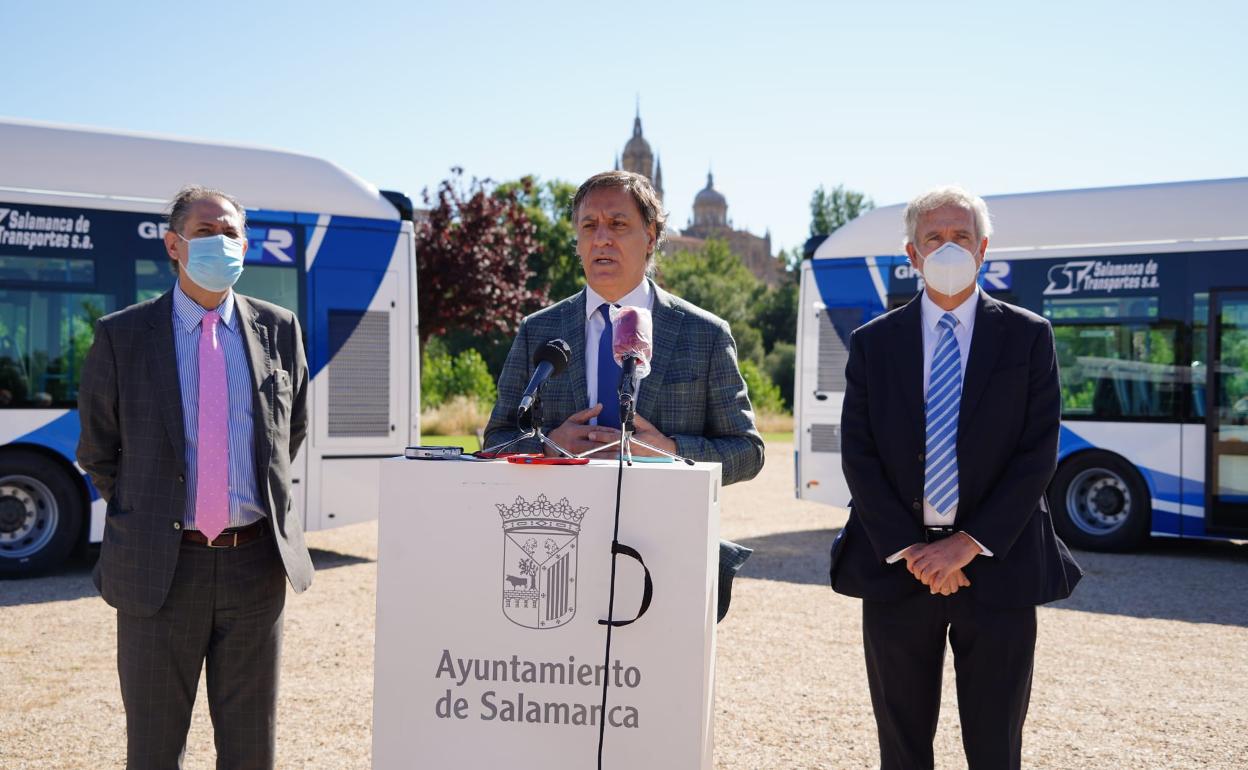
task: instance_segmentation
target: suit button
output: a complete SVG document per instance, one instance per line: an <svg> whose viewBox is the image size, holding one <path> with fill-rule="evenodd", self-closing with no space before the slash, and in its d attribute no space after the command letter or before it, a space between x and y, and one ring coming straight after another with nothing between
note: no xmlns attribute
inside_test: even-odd
<svg viewBox="0 0 1248 770"><path fill-rule="evenodd" d="M916 500L912 502L912 508L916 511L921 509L921 503Z"/></svg>
<svg viewBox="0 0 1248 770"><path fill-rule="evenodd" d="M179 474L181 475L178 476L178 481L185 484L185 480L184 475Z"/></svg>
<svg viewBox="0 0 1248 770"><path fill-rule="evenodd" d="M925 458L925 454L923 453L919 453L918 456L918 461L920 462L924 462Z"/></svg>
<svg viewBox="0 0 1248 770"><path fill-rule="evenodd" d="M177 521L173 521L173 528L176 530L180 530L182 527L181 523Z"/></svg>

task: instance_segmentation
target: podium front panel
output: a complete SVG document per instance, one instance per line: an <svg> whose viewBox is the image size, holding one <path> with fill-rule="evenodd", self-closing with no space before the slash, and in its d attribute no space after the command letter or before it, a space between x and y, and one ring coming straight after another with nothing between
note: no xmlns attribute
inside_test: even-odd
<svg viewBox="0 0 1248 770"><path fill-rule="evenodd" d="M719 466L638 463L624 468L618 541L639 551L651 574L655 591L648 612L634 624L614 629L610 663L604 659L610 578L618 464L598 460L584 466L531 466L500 462L394 460L382 462L374 704L374 768L425 768L580 770L595 767L600 720L607 720L603 768L711 768L713 668L718 556ZM643 568L629 556L616 556L615 619L634 618L642 600ZM606 712L601 711L602 680L610 682Z"/></svg>

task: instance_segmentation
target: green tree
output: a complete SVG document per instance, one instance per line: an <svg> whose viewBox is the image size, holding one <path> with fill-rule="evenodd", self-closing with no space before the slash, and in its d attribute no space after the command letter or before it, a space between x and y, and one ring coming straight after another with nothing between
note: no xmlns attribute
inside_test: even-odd
<svg viewBox="0 0 1248 770"><path fill-rule="evenodd" d="M789 342L778 342L766 355L763 369L779 389L782 398L787 409L791 411L794 401L794 381L796 354L796 348L794 344Z"/></svg>
<svg viewBox="0 0 1248 770"><path fill-rule="evenodd" d="M682 250L662 256L657 280L664 288L692 303L719 316L729 323L738 349L738 356L742 361L749 360L761 366L765 352L763 335L755 324L753 306L757 297L766 291L765 285L751 273L739 257L731 252L724 241L711 239L698 251Z"/></svg>
<svg viewBox="0 0 1248 770"><path fill-rule="evenodd" d="M743 359L740 363L741 373L747 387L751 404L756 414L773 414L785 411L785 406L779 389L762 369L752 361Z"/></svg>
<svg viewBox="0 0 1248 770"><path fill-rule="evenodd" d="M838 185L829 192L821 184L812 195L810 206L811 212L810 236L814 236L831 234L848 222L861 214L874 208L874 202L863 193L845 189L843 185Z"/></svg>
<svg viewBox="0 0 1248 770"><path fill-rule="evenodd" d="M572 218L571 205L577 189L575 185L559 179L542 181L531 175L516 181L501 183L496 190L496 195L514 195L535 228L535 237L542 249L530 258L528 265L533 272L527 287L536 291L544 290L552 300L559 300L577 293L584 284L583 272L576 251L576 233Z"/></svg>
<svg viewBox="0 0 1248 770"><path fill-rule="evenodd" d="M535 235L535 229L514 191L500 193L490 180L473 179L466 185L461 168L453 168L451 177L441 183L434 194L425 189L423 198L430 211L416 227L415 242L418 271L418 302L422 342L434 335L442 335L453 329L468 329L481 336L493 332L513 334L522 316L546 304L547 294L527 286L532 274L528 261L543 250Z"/></svg>
<svg viewBox="0 0 1248 770"><path fill-rule="evenodd" d="M796 330L799 292L795 277L791 274L786 274L784 282L775 287L767 287L756 295L751 310L755 325L761 333L764 346L770 352L780 342L794 343L796 339Z"/></svg>
<svg viewBox="0 0 1248 770"><path fill-rule="evenodd" d="M466 349L452 356L441 338L430 338L422 350L421 387L421 409L429 409L439 406L459 394L475 399L481 404L492 405L496 396L495 382L480 354L474 349Z"/></svg>

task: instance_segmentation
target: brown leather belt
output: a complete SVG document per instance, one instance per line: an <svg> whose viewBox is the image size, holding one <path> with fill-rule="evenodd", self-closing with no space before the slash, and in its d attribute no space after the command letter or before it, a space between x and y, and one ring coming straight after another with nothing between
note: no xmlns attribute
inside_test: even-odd
<svg viewBox="0 0 1248 770"><path fill-rule="evenodd" d="M214 548L232 548L244 545L265 536L266 530L264 521L260 521L247 526L223 531L218 537L211 541L202 533L196 530L183 530L183 541Z"/></svg>

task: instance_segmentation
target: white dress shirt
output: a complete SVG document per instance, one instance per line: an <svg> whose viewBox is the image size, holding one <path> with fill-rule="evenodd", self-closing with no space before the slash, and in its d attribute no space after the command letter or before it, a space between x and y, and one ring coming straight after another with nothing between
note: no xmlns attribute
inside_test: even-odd
<svg viewBox="0 0 1248 770"><path fill-rule="evenodd" d="M585 365L588 403L591 407L598 403L598 393L597 374L599 341L606 323L598 309L606 300L590 287L586 286L586 310ZM644 278L640 284L613 304L618 307L627 306L643 309L652 310L653 294L649 281ZM596 426L597 417L589 421Z"/></svg>
<svg viewBox="0 0 1248 770"><path fill-rule="evenodd" d="M973 331L978 305L980 289L977 285L971 295L951 312L938 307L925 290L921 298L921 313L923 352L923 376L925 400L930 383L931 366L941 331L938 323L947 311L953 313L958 322L952 331L959 348L961 376L964 385ZM923 519L925 527L948 527L953 525L957 510L956 503L943 516L925 497L923 501ZM967 533L979 547L982 555L993 556L971 533ZM889 557L885 562L891 564L900 559L904 549Z"/></svg>

